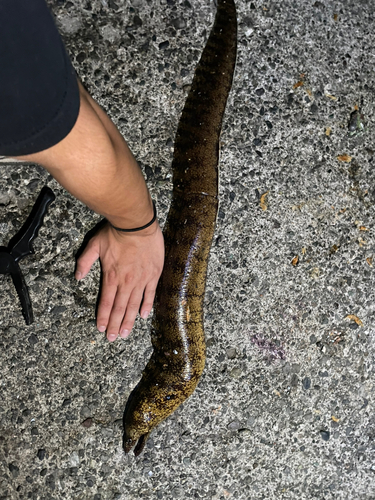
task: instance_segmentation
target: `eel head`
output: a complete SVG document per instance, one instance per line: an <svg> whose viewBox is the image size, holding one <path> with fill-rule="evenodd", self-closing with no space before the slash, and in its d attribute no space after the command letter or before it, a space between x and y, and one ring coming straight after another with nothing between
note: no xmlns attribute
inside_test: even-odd
<svg viewBox="0 0 375 500"><path fill-rule="evenodd" d="M159 382L150 384L149 382L150 378L144 375L141 380L130 395L126 405L123 417L123 425L124 429L123 442L123 448L126 454L134 447L134 453L137 457L142 451L149 435L155 427L159 425L163 420L173 413L184 400L191 395L197 384L197 380L184 381L172 384L162 379L162 377L154 378ZM168 378L172 378L176 374L172 373Z"/></svg>

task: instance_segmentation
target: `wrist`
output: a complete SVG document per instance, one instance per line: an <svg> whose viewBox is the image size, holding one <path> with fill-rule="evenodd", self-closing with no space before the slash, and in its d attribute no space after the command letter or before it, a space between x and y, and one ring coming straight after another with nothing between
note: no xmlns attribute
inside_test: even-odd
<svg viewBox="0 0 375 500"><path fill-rule="evenodd" d="M145 224L141 226L137 227L125 228L119 227L114 225L112 222L108 221L111 227L117 231L121 233L133 233L142 231L150 227L154 224L157 219L157 213L156 206L154 201L152 201L153 209L153 215L151 220Z"/></svg>
<svg viewBox="0 0 375 500"><path fill-rule="evenodd" d="M154 218L154 206L150 195L145 185L145 190L143 193L136 190L133 191L124 199L122 204L116 210L116 214L113 210L111 213L102 211L102 215L106 218L110 225L114 228L129 230L141 228L149 223ZM124 230L124 233L129 232ZM137 232L135 231L128 231L130 232Z"/></svg>
<svg viewBox="0 0 375 500"><path fill-rule="evenodd" d="M157 218L150 227L148 227L139 231L131 232L125 232L119 231L113 228L109 222L108 225L108 229L115 239L120 243L124 241L128 244L130 240L132 241L138 239L136 238L141 238L148 237L156 235L156 233L161 232L161 228L160 227Z"/></svg>

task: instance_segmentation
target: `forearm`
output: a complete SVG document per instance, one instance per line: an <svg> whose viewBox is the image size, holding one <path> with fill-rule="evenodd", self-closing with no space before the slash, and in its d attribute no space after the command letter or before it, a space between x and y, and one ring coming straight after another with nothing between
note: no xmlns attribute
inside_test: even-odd
<svg viewBox="0 0 375 500"><path fill-rule="evenodd" d="M111 121L104 112L80 85L81 101L80 113L75 126L69 135L62 141L48 150L21 158L27 160L34 161L44 166L58 182L74 196L87 205L96 212L104 216L115 226L126 228L140 227L151 220L153 212L152 204L145 181L138 165L125 142Z"/></svg>
<svg viewBox="0 0 375 500"><path fill-rule="evenodd" d="M93 210L107 218L115 226L125 228L140 227L151 220L153 213L152 202L143 176L137 163L124 143L120 151L114 148L106 148L106 153L97 155L89 154L83 158L74 157L64 165L40 161L59 183L74 196Z"/></svg>

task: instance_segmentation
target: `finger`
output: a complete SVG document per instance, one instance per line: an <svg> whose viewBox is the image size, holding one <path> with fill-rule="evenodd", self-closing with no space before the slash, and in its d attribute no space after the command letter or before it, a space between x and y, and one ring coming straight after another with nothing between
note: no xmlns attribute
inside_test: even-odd
<svg viewBox="0 0 375 500"><path fill-rule="evenodd" d="M120 330L120 336L125 339L130 333L130 332L133 327L137 314L139 310L142 299L143 293L143 288L134 289L131 294L128 301L126 309L125 316L122 322Z"/></svg>
<svg viewBox="0 0 375 500"><path fill-rule="evenodd" d="M94 262L99 258L99 254L97 246L89 243L77 261L76 269L75 274L75 278L78 280L83 279L87 275L91 268Z"/></svg>
<svg viewBox="0 0 375 500"><path fill-rule="evenodd" d="M110 341L118 336L120 329L121 324L124 318L125 313L128 303L130 294L130 290L123 286L122 289L118 288L117 292L109 318L108 322L107 331L107 337Z"/></svg>
<svg viewBox="0 0 375 500"><path fill-rule="evenodd" d="M157 283L159 281L155 280L157 281L152 281L146 286L142 303L140 311L140 314L143 319L146 319L150 313L151 309L152 309L155 296Z"/></svg>
<svg viewBox="0 0 375 500"><path fill-rule="evenodd" d="M98 308L97 317L97 327L100 332L104 332L107 328L107 327L117 292L117 278L116 273L112 272L107 273L103 272L103 278L102 289ZM109 338L107 334L108 340L113 341L117 337L117 333L116 335Z"/></svg>

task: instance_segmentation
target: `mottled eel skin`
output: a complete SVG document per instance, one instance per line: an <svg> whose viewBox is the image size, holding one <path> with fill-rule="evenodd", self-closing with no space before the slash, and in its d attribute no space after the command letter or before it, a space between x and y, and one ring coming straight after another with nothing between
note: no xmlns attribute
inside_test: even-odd
<svg viewBox="0 0 375 500"><path fill-rule="evenodd" d="M157 288L151 332L151 339L154 350L140 381L130 395L124 414L124 432L123 447L127 454L135 445L134 454L140 454L151 431L193 393L205 366L205 338L203 324L203 302L209 253L214 231L218 207L218 175L219 143L222 121L228 95L231 87L236 57L237 22L234 0L218 0L217 12L214 25L196 70L192 85L177 130L172 167L173 173L173 197L164 232L166 252L164 269Z"/></svg>

